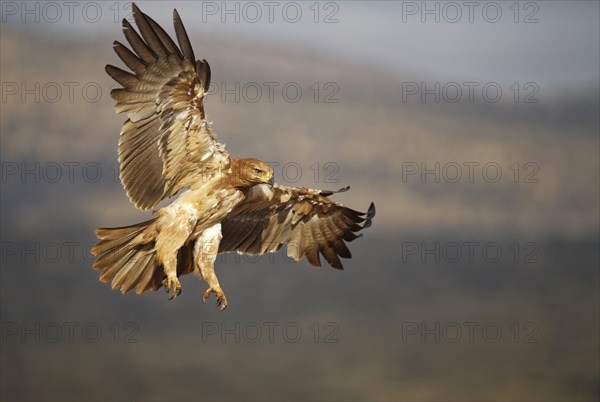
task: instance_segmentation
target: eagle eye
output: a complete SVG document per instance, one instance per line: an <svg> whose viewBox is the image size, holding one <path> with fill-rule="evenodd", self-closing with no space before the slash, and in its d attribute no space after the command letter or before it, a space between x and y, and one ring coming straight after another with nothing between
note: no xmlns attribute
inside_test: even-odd
<svg viewBox="0 0 600 402"><path fill-rule="evenodd" d="M255 168L254 171L257 175L261 176L264 175L265 172L262 170L258 168Z"/></svg>

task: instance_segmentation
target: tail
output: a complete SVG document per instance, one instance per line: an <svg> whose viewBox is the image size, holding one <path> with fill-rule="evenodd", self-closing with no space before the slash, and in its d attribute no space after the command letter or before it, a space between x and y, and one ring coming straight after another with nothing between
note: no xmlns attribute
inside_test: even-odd
<svg viewBox="0 0 600 402"><path fill-rule="evenodd" d="M94 269L101 270L100 281L105 282L112 280L112 289L120 288L121 292L125 293L135 288L137 294L141 294L150 289L155 290L159 289L165 276L164 271L157 261L156 254L154 247L157 233L154 227L155 219L125 227L115 228L101 228L96 230L96 234L100 241L91 249L91 253L98 257L93 264Z"/></svg>

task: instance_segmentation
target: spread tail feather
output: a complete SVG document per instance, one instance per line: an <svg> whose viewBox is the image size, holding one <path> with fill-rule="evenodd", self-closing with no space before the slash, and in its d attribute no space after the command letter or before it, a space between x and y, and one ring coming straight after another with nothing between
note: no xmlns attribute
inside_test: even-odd
<svg viewBox="0 0 600 402"><path fill-rule="evenodd" d="M156 290L160 288L165 277L164 271L157 260L154 245L156 234L153 224L155 219L129 226L116 228L101 228L96 230L96 234L100 241L92 248L91 253L98 257L93 264L93 268L101 270L100 279L103 283L112 280L112 289L120 288L121 292L125 293L135 288L137 294L141 294L148 290Z"/></svg>

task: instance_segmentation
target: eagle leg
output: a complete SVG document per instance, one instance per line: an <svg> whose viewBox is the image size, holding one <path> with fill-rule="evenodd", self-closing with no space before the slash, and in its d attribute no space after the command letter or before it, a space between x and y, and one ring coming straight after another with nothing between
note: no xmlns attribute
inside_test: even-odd
<svg viewBox="0 0 600 402"><path fill-rule="evenodd" d="M163 281L162 284L169 295L169 300L173 299L181 293L181 284L177 277L178 252L185 244L196 223L196 218L194 212L184 207L180 207L176 202L159 210L158 232L155 246L157 253L157 260L163 267L164 273L166 277Z"/></svg>
<svg viewBox="0 0 600 402"><path fill-rule="evenodd" d="M213 292L217 298L217 303L221 311L225 309L228 303L224 293L221 288L218 279L214 270L214 263L218 254L219 244L222 237L221 230L221 223L212 226L204 230L200 236L198 237L194 246L194 260L196 265L195 270L208 283L209 287L203 295L202 299L205 303Z"/></svg>

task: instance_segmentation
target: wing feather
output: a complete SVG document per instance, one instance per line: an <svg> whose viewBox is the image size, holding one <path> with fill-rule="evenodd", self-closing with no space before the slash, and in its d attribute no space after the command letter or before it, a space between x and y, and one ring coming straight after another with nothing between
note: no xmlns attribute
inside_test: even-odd
<svg viewBox="0 0 600 402"><path fill-rule="evenodd" d="M173 12L173 18L176 35L179 45L185 59L193 61L195 58L194 53L184 26L178 13L176 9Z"/></svg>
<svg viewBox="0 0 600 402"><path fill-rule="evenodd" d="M305 255L310 264L316 267L321 267L320 257L318 251L318 246L315 241L314 233L309 226L302 226L301 231L302 229L303 248L300 249L300 252L304 252Z"/></svg>
<svg viewBox="0 0 600 402"><path fill-rule="evenodd" d="M328 263L335 268L344 269L339 258L351 258L352 254L345 243L359 237L355 234L369 225L374 215L374 207L372 203L367 214L352 210L332 200L323 194L332 195L335 191L328 191L289 187L278 185L271 187L262 184L252 188L247 198L235 208L222 223L222 237L219 252L230 252L234 251L251 254L262 254L279 250L282 244L287 244L287 255L291 258L298 260L305 256L311 265L319 267L321 263L319 255L323 256Z"/></svg>
<svg viewBox="0 0 600 402"><path fill-rule="evenodd" d="M117 41L113 41L113 47L115 51L121 60L132 70L137 73L140 73L144 71L146 67L146 64L130 50L124 45Z"/></svg>
<svg viewBox="0 0 600 402"><path fill-rule="evenodd" d="M206 177L206 166L218 171L219 165L227 163L228 157L223 144L219 143L205 118L203 99L210 83L210 68L206 60L195 60L191 44L179 15L174 11L174 25L179 47L159 25L133 4L134 19L139 32L126 20L122 21L124 35L132 50L118 42L114 42L115 52L132 72L108 65L106 72L123 87L112 90L111 95L116 102L115 108L118 113L126 113L128 118L121 130L119 145L120 178L130 199L136 207L146 210L154 207L163 199L197 182L199 177ZM154 281L147 284L154 286Z"/></svg>
<svg viewBox="0 0 600 402"><path fill-rule="evenodd" d="M133 2L132 6L135 23L140 31L141 35L143 39L148 45L151 51L158 57L164 57L169 56L162 42L154 30L151 26L146 15L142 13L140 9Z"/></svg>
<svg viewBox="0 0 600 402"><path fill-rule="evenodd" d="M144 14L148 22L160 40L164 48L169 55L173 54L178 56L179 59L181 59L182 55L178 47L167 33L153 19L148 16Z"/></svg>
<svg viewBox="0 0 600 402"><path fill-rule="evenodd" d="M149 64L154 62L158 59L156 55L144 41L137 32L127 20L128 19L123 18L122 23L123 32L126 38L133 50L145 63Z"/></svg>
<svg viewBox="0 0 600 402"><path fill-rule="evenodd" d="M111 65L107 65L105 69L107 73L116 81L125 88L129 89L134 87L140 83L140 82L135 75L125 71L121 69Z"/></svg>

